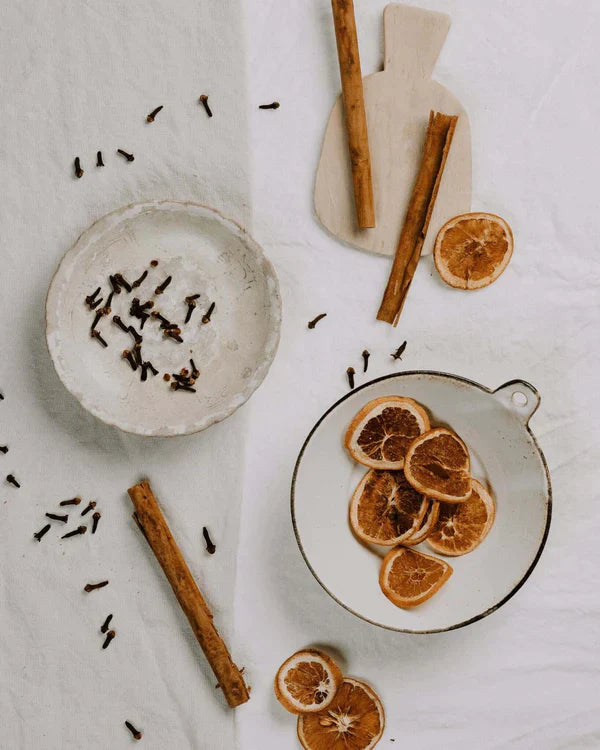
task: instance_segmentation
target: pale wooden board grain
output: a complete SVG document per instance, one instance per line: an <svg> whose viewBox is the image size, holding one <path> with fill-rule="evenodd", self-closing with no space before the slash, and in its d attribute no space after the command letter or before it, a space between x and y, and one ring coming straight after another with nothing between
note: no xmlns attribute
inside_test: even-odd
<svg viewBox="0 0 600 750"><path fill-rule="evenodd" d="M450 27L450 20L447 15L398 4L389 4L383 13L385 54L384 71L365 77L364 86L375 200L376 228L358 230L354 205L352 180L341 98L334 105L326 130L315 185L315 212L325 228L339 239L355 247L386 255L395 253L402 224L418 169L430 110L459 115L459 119L446 165L422 254L431 254L437 232L444 222L456 215L470 211L471 202L471 147L468 115L454 95L430 77Z"/></svg>

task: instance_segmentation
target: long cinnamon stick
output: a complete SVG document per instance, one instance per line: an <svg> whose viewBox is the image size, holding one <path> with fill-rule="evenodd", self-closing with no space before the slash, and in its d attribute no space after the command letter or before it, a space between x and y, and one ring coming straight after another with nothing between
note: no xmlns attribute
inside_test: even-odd
<svg viewBox="0 0 600 750"><path fill-rule="evenodd" d="M215 675L229 705L235 707L249 700L249 690L240 671L233 662L226 646L213 623L213 616L200 591L181 553L147 481L143 481L127 490L136 511L133 516L160 564L170 584Z"/></svg>
<svg viewBox="0 0 600 750"><path fill-rule="evenodd" d="M396 326L418 262L439 188L442 175L454 133L458 117L431 112L421 162L403 225L391 272L377 316L378 319Z"/></svg>
<svg viewBox="0 0 600 750"><path fill-rule="evenodd" d="M355 20L353 0L332 0L332 6L342 87L342 94L353 180L358 228L371 228L376 226L368 135L357 33Z"/></svg>

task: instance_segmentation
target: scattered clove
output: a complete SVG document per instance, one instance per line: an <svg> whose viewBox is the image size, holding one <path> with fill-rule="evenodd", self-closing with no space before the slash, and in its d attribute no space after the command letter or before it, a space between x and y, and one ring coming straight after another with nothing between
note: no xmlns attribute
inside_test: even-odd
<svg viewBox="0 0 600 750"><path fill-rule="evenodd" d="M106 348L108 345L98 330L92 330L91 333L91 337L97 339L102 346Z"/></svg>
<svg viewBox="0 0 600 750"><path fill-rule="evenodd" d="M215 308L215 302L212 302L207 311L203 316L202 319L202 323L205 324L209 323L211 319L211 316Z"/></svg>
<svg viewBox="0 0 600 750"><path fill-rule="evenodd" d="M186 317L184 323L187 324L190 320L193 312L197 305L196 301L200 296L199 294L195 294L189 296L185 298L185 301L188 306Z"/></svg>
<svg viewBox="0 0 600 750"><path fill-rule="evenodd" d="M347 370L347 375L350 388L353 389L355 388L354 381L355 371L353 367L348 367Z"/></svg>
<svg viewBox="0 0 600 750"><path fill-rule="evenodd" d="M86 507L81 513L81 516L84 516L96 507L97 503L94 501L90 501Z"/></svg>
<svg viewBox="0 0 600 750"><path fill-rule="evenodd" d="M12 485L17 488L20 488L20 484L14 476L13 474L8 474L6 477L6 481Z"/></svg>
<svg viewBox="0 0 600 750"><path fill-rule="evenodd" d="M143 362L141 352L141 345L139 342L134 345L133 351L133 355L136 363L138 367L142 367L143 366Z"/></svg>
<svg viewBox="0 0 600 750"><path fill-rule="evenodd" d="M146 363L142 361L141 370L141 381L143 382L147 381L148 373L148 368Z"/></svg>
<svg viewBox="0 0 600 750"><path fill-rule="evenodd" d="M51 519L54 520L60 521L65 524L68 520L68 514L61 515L50 513L46 512L48 513L45 513L46 517Z"/></svg>
<svg viewBox="0 0 600 750"><path fill-rule="evenodd" d="M102 153L103 152L99 151L97 153L97 159L96 166L99 167L103 167L105 166L103 160Z"/></svg>
<svg viewBox="0 0 600 750"><path fill-rule="evenodd" d="M100 285L93 293L87 296L86 295L85 301L91 308L92 304L97 304L96 299L100 293L101 289Z"/></svg>
<svg viewBox="0 0 600 750"><path fill-rule="evenodd" d="M117 633L113 630L109 630L107 634L106 633L106 638L102 646L102 649L106 649L110 644L111 641L115 638L116 634Z"/></svg>
<svg viewBox="0 0 600 750"><path fill-rule="evenodd" d="M179 382L175 382L171 384L171 388L176 391L181 390L183 391L195 393L196 389L190 386L178 383Z"/></svg>
<svg viewBox="0 0 600 750"><path fill-rule="evenodd" d="M92 584L89 583L85 585L84 590L87 593L104 587L108 585L110 581L106 580L105 580L98 583Z"/></svg>
<svg viewBox="0 0 600 750"><path fill-rule="evenodd" d="M137 363L131 351L126 349L122 352L122 357L127 360L132 370L135 371L137 370Z"/></svg>
<svg viewBox="0 0 600 750"><path fill-rule="evenodd" d="M98 311L95 315L93 322L90 328L91 328L92 332L96 327L96 326L101 319L102 317L102 312Z"/></svg>
<svg viewBox="0 0 600 750"><path fill-rule="evenodd" d="M160 105L153 110L147 115L146 120L149 124L155 121L155 118L158 113L163 109L163 105Z"/></svg>
<svg viewBox="0 0 600 750"><path fill-rule="evenodd" d="M154 376L158 375L158 371L153 365L150 361L147 361L143 363L148 369L152 374Z"/></svg>
<svg viewBox="0 0 600 750"><path fill-rule="evenodd" d="M280 107L280 103L276 101L273 102L269 104L267 104L259 105L259 109L266 110L270 109L275 110L279 108Z"/></svg>
<svg viewBox="0 0 600 750"><path fill-rule="evenodd" d="M364 365L363 372L366 373L368 369L368 363L370 355L369 351L365 349L362 353L362 356L364 361Z"/></svg>
<svg viewBox="0 0 600 750"><path fill-rule="evenodd" d="M171 282L172 281L172 277L170 274L162 283L155 288L155 294L158 295L162 294L166 289Z"/></svg>
<svg viewBox="0 0 600 750"><path fill-rule="evenodd" d="M211 555L215 553L216 549L215 545L212 541L208 531L207 527L203 526L203 535L205 540L207 552Z"/></svg>
<svg viewBox="0 0 600 750"><path fill-rule="evenodd" d="M81 503L81 498L77 497L71 499L62 501L58 504L61 506L65 506L78 505Z"/></svg>
<svg viewBox="0 0 600 750"><path fill-rule="evenodd" d="M144 270L140 277L133 282L132 285L133 288L138 288L143 282L146 278L148 274L148 270Z"/></svg>
<svg viewBox="0 0 600 750"><path fill-rule="evenodd" d="M323 313L318 315L313 319L314 320L309 321L308 326L309 329L314 329L318 322L322 319L327 316L327 313Z"/></svg>
<svg viewBox="0 0 600 750"><path fill-rule="evenodd" d="M35 539L39 542L40 542L43 536L50 530L51 526L51 524L46 524L41 530L37 532L33 535Z"/></svg>
<svg viewBox="0 0 600 750"><path fill-rule="evenodd" d="M80 159L79 157L76 157L74 161L74 165L75 175L78 179L82 177L85 171L81 168Z"/></svg>
<svg viewBox="0 0 600 750"><path fill-rule="evenodd" d="M164 331L164 336L173 339L179 343L183 343L183 339L180 334L181 334L181 329L176 327L174 328L169 328Z"/></svg>
<svg viewBox="0 0 600 750"><path fill-rule="evenodd" d="M125 288L125 289L129 294L132 290L132 286L124 277L121 273L118 273L114 275L114 277L117 281L121 287Z"/></svg>
<svg viewBox="0 0 600 750"><path fill-rule="evenodd" d="M391 357L395 360L402 359L402 354L403 354L405 350L407 345L407 341L404 341L398 348L395 352L391 354Z"/></svg>
<svg viewBox="0 0 600 750"><path fill-rule="evenodd" d="M69 532L61 537L63 539L72 537L76 535L80 535L85 534L87 530L86 526L81 525L74 530L70 532Z"/></svg>
<svg viewBox="0 0 600 750"><path fill-rule="evenodd" d="M208 95L204 94L199 97L200 104L201 102L209 118L213 116L211 109L208 103Z"/></svg>
<svg viewBox="0 0 600 750"><path fill-rule="evenodd" d="M128 328L128 330L131 335L136 343L141 343L143 339L143 338L139 333L134 327L130 325Z"/></svg>
<svg viewBox="0 0 600 750"><path fill-rule="evenodd" d="M121 286L116 275L109 275L109 281L111 285L113 293L116 294L120 294L121 292Z"/></svg>
<svg viewBox="0 0 600 750"><path fill-rule="evenodd" d="M93 516L92 517L93 520L92 525L92 534L95 534L96 532L101 515L99 512L94 512Z"/></svg>
<svg viewBox="0 0 600 750"><path fill-rule="evenodd" d="M154 267L158 266L159 262L158 260L154 259L150 262L150 266L153 267Z"/></svg>
<svg viewBox="0 0 600 750"><path fill-rule="evenodd" d="M105 634L108 630L110 622L113 616L113 614L109 614L102 625L100 629L101 633Z"/></svg>
<svg viewBox="0 0 600 750"><path fill-rule="evenodd" d="M127 152L121 149L117 149L117 153L123 156L126 160L130 162L134 161L134 155Z"/></svg>
<svg viewBox="0 0 600 750"><path fill-rule="evenodd" d="M112 319L114 324L118 326L123 332L128 333L129 333L128 327L124 324L120 316L116 315Z"/></svg>
<svg viewBox="0 0 600 750"><path fill-rule="evenodd" d="M191 373L193 378L196 379L200 376L200 372L195 364L193 359L190 359Z"/></svg>
<svg viewBox="0 0 600 750"><path fill-rule="evenodd" d="M132 734L135 740L139 740L142 739L142 732L141 732L134 727L129 721L125 721L125 725Z"/></svg>

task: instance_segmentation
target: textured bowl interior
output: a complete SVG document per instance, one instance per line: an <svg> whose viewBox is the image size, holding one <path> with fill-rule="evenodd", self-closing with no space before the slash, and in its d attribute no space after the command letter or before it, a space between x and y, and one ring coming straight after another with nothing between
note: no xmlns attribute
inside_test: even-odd
<svg viewBox="0 0 600 750"><path fill-rule="evenodd" d="M299 546L313 574L330 595L354 614L382 627L412 632L427 632L460 627L493 611L520 587L534 566L544 545L550 519L551 491L545 461L526 423L540 401L534 388L518 381L503 386L494 393L470 381L436 373L405 373L377 380L356 390L340 401L321 419L307 439L299 458L292 487L292 516ZM495 523L486 539L472 554L446 559L454 569L453 575L436 596L413 610L398 609L382 594L378 582L381 559L387 549L361 545L352 534L348 521L348 504L354 489L367 469L351 460L343 446L343 435L354 414L371 399L391 394L412 397L428 410L433 425L448 425L464 439L470 450L473 475L490 488L498 506ZM514 393L521 393L527 403L515 403ZM415 548L434 555L425 543Z"/></svg>
<svg viewBox="0 0 600 750"><path fill-rule="evenodd" d="M209 208L195 204L163 201L129 206L103 217L85 232L65 256L51 284L47 300L47 342L57 373L69 391L95 416L126 431L144 435L165 436L193 433L223 419L244 403L263 380L274 357L279 339L281 308L276 274L258 244L240 227ZM187 310L184 297L199 292L198 306L189 324L183 326L183 344L165 340L156 322L148 321L144 328L143 353L161 372L143 384L120 355L133 341L106 318L98 326L109 345L105 350L89 336L93 315L83 301L98 285L108 293L108 275L120 272L131 281L148 268L149 276L135 293L115 295L111 309L129 323L128 309L131 298L152 299L154 288L170 274L174 278L164 295L156 299L156 306L168 319L182 324ZM177 372L188 365L191 356L200 370L195 393L173 392L161 376L166 372ZM213 300L216 305L210 324L201 325L202 314ZM157 268L149 268L152 258L159 261Z"/></svg>

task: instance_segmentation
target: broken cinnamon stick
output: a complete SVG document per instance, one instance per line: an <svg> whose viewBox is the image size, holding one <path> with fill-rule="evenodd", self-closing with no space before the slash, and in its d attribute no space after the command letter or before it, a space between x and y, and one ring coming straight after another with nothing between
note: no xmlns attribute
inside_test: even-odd
<svg viewBox="0 0 600 750"><path fill-rule="evenodd" d="M431 111L420 166L406 214L388 283L376 318L396 326L418 262L439 188L441 179L458 118Z"/></svg>
<svg viewBox="0 0 600 750"><path fill-rule="evenodd" d="M358 228L371 228L376 226L369 146L363 87L353 0L332 0L332 5L342 88L342 94L354 188L354 194Z"/></svg>
<svg viewBox="0 0 600 750"><path fill-rule="evenodd" d="M233 662L226 646L213 623L213 616L198 587L181 553L147 481L143 481L127 490L135 510L133 517L151 548L163 570L221 687L230 707L235 707L249 700L249 690L240 671Z"/></svg>

